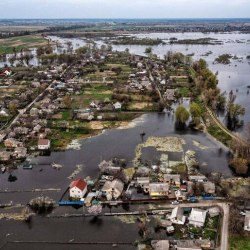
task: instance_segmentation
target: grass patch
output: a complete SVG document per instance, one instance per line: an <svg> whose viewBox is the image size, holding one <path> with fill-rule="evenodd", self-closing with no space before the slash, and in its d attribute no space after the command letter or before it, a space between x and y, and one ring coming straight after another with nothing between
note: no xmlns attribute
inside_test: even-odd
<svg viewBox="0 0 250 250"><path fill-rule="evenodd" d="M51 143L52 150L60 150L65 149L68 144L74 139L78 139L83 138L91 133L91 130L88 128L79 128L75 129L68 129L66 130L62 129L52 130Z"/></svg>
<svg viewBox="0 0 250 250"><path fill-rule="evenodd" d="M208 133L210 134L225 145L229 147L231 143L232 138L218 127L219 126L214 125L209 127L208 128Z"/></svg>
<svg viewBox="0 0 250 250"><path fill-rule="evenodd" d="M214 240L216 239L217 231L216 230L208 229L206 228L203 233L203 236L205 239Z"/></svg>
<svg viewBox="0 0 250 250"><path fill-rule="evenodd" d="M65 120L70 120L72 116L72 115L70 110L66 110L62 112L62 119Z"/></svg>
<svg viewBox="0 0 250 250"><path fill-rule="evenodd" d="M172 167L172 172L174 173L181 174L185 174L187 170L186 169L186 165L184 163L180 163L182 164L179 164L175 166Z"/></svg>
<svg viewBox="0 0 250 250"><path fill-rule="evenodd" d="M217 235L217 231L219 220L219 216L217 216L212 218L210 217L208 218L206 222L205 228L203 232L203 237L207 239L214 240L215 240Z"/></svg>
<svg viewBox="0 0 250 250"><path fill-rule="evenodd" d="M182 97L187 97L189 95L190 91L188 87L180 87L182 88L178 88L177 91L181 96Z"/></svg>
<svg viewBox="0 0 250 250"><path fill-rule="evenodd" d="M245 237L241 235L231 235L229 238L229 250L249 250L250 248L250 242L249 237L245 236Z"/></svg>

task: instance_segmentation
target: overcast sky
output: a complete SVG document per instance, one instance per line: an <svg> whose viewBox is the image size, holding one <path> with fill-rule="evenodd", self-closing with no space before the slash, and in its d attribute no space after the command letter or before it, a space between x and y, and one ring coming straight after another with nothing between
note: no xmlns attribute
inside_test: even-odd
<svg viewBox="0 0 250 250"><path fill-rule="evenodd" d="M0 0L0 19L3 18L209 18L246 17L250 17L250 0Z"/></svg>

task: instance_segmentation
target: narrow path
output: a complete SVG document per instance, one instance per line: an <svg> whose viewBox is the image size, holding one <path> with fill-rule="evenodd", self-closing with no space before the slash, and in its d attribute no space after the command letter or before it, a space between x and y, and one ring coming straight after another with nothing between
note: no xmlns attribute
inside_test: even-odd
<svg viewBox="0 0 250 250"><path fill-rule="evenodd" d="M245 141L243 141L240 137L236 135L231 131L226 128L218 119L211 110L207 106L206 108L210 116L219 128L233 139L234 139L239 142L245 145L245 146L247 145Z"/></svg>
<svg viewBox="0 0 250 250"><path fill-rule="evenodd" d="M156 91L157 91L159 96L162 103L165 103L165 101L160 90L159 89L157 82L152 75L151 71L150 71L148 66L146 63L146 67L148 74L149 72L149 78L151 82L155 87Z"/></svg>

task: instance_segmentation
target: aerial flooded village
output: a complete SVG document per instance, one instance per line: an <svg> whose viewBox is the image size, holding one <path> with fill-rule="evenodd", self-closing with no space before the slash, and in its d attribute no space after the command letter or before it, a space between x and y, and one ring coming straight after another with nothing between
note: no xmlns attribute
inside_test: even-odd
<svg viewBox="0 0 250 250"><path fill-rule="evenodd" d="M244 77L236 76L240 72L244 72L249 82L249 43L250 21L226 20L222 21L154 20L45 20L0 20L0 240L0 249L94 249L183 250L194 249L249 250L250 214L250 133L249 84ZM236 46L243 54L235 54ZM232 85L236 82L245 82L241 85Z"/></svg>

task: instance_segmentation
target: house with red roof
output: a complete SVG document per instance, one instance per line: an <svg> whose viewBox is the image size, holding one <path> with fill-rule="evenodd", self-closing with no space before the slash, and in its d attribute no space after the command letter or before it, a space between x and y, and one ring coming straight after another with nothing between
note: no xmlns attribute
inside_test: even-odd
<svg viewBox="0 0 250 250"><path fill-rule="evenodd" d="M75 198L80 199L84 197L87 191L87 184L84 180L80 179L78 179L76 180L71 182L70 187L70 196L71 198Z"/></svg>
<svg viewBox="0 0 250 250"><path fill-rule="evenodd" d="M3 69L0 73L0 77L5 77L10 76L12 72L11 71L9 68L7 68Z"/></svg>
<svg viewBox="0 0 250 250"><path fill-rule="evenodd" d="M41 139L41 137L38 141L38 149L41 150L48 150L50 147L50 140L46 139Z"/></svg>

